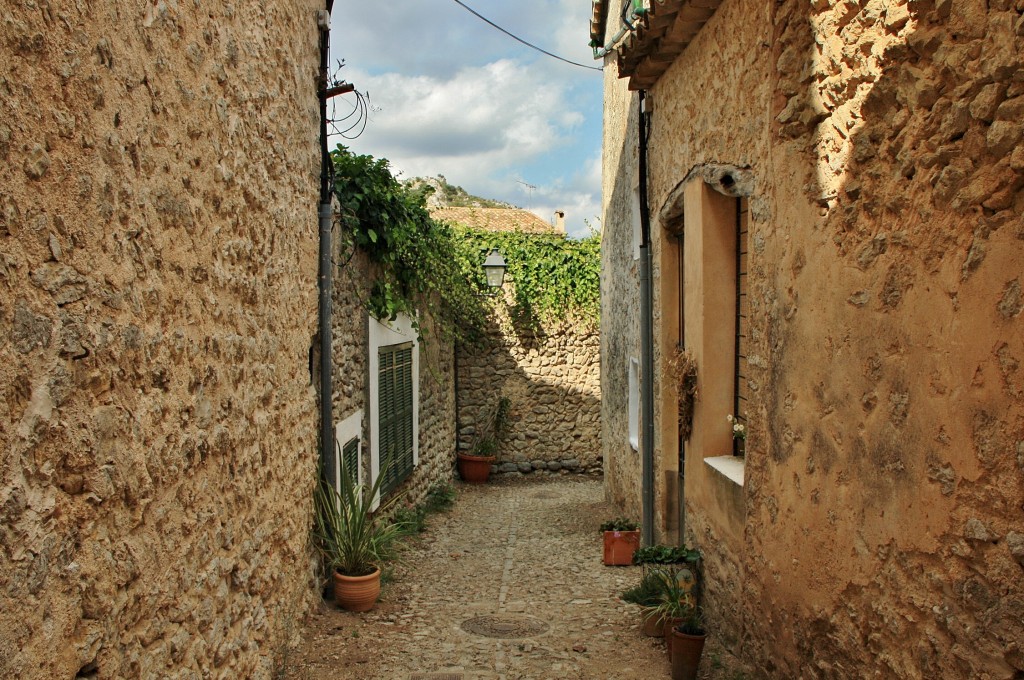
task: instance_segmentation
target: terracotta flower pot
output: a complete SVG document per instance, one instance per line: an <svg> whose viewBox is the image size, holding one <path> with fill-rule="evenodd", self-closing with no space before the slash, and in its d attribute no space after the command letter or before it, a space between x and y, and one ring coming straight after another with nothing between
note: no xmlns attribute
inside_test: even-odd
<svg viewBox="0 0 1024 680"><path fill-rule="evenodd" d="M650 613L646 611L641 611L641 631L643 635L650 637L665 637L665 623L662 617L655 613Z"/></svg>
<svg viewBox="0 0 1024 680"><path fill-rule="evenodd" d="M348 576L335 571L333 575L334 597L336 603L342 608L350 611L361 612L369 611L375 604L380 592L380 570L378 567L373 573L363 576Z"/></svg>
<svg viewBox="0 0 1024 680"><path fill-rule="evenodd" d="M673 680L696 680L703 648L705 643L706 635L692 635L680 632L674 625L671 631L671 662L672 672L671 676Z"/></svg>
<svg viewBox="0 0 1024 680"><path fill-rule="evenodd" d="M663 633L666 645L666 652L670 661L672 657L673 631L674 628L682 623L682 618L670 618L672 619L663 620Z"/></svg>
<svg viewBox="0 0 1024 680"><path fill-rule="evenodd" d="M460 477L468 483L482 484L487 482L490 474L491 468L497 457L493 456L473 456L461 453L457 453L457 467Z"/></svg>
<svg viewBox="0 0 1024 680"><path fill-rule="evenodd" d="M603 561L606 566L626 566L632 564L633 554L640 546L640 530L634 531L603 531L604 540Z"/></svg>

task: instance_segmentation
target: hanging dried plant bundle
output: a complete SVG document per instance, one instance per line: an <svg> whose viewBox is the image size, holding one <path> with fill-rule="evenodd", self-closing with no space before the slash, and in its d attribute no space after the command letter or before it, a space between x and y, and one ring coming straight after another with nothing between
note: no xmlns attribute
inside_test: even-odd
<svg viewBox="0 0 1024 680"><path fill-rule="evenodd" d="M674 376L678 390L678 410L679 436L684 440L688 440L692 431L692 423L695 403L697 396L697 381L696 364L691 354L683 349L676 349L667 362L670 374Z"/></svg>

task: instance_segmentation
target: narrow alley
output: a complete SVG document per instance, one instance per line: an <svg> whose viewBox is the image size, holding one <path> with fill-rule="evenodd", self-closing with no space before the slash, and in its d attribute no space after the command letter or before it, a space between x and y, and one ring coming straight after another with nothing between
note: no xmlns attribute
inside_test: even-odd
<svg viewBox="0 0 1024 680"><path fill-rule="evenodd" d="M604 679L667 678L671 674L663 641L640 635L638 606L623 603L618 596L639 580L640 567L604 567L601 561L600 523L616 512L604 499L600 477L567 476L554 478L501 479L485 486L458 485L458 500L450 513L431 516L427 533L414 542L374 610L366 614L347 613L324 601L310 617L299 647L291 651L283 664L287 680L331 679L336 680ZM701 678L751 678L757 675L741 671L711 636L702 663Z"/></svg>

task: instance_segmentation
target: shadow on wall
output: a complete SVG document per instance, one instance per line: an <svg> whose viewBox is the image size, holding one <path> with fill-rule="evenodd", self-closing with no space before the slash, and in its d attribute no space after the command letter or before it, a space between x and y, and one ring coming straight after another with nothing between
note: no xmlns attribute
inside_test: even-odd
<svg viewBox="0 0 1024 680"><path fill-rule="evenodd" d="M523 337L516 333L505 335L493 328L481 344L461 346L457 349L458 447L467 452L481 434L500 399L506 396L510 401L510 420L507 433L499 444L498 463L500 472L521 473L548 470L601 471L599 346L597 330L580 330L567 324L544 335L532 334Z"/></svg>
<svg viewBox="0 0 1024 680"><path fill-rule="evenodd" d="M619 143L617 167L605 170L605 175L615 178L606 203L602 234L601 329L602 354L601 359L602 438L606 497L627 516L639 517L641 513L641 480L640 457L629 444L629 358L640 359L640 288L638 262L634 257L634 193L637 189L637 164L639 111L634 95L623 88L611 88L606 86L606 96L615 96L619 100L605 105L610 108L621 106L626 112L621 129L605 132L605 143Z"/></svg>
<svg viewBox="0 0 1024 680"><path fill-rule="evenodd" d="M791 621L792 654L774 670L812 666L827 676L830 662L869 656L896 676L969 677L1023 670L1019 652L978 644L979 640L1022 640L1024 627L1009 603L1021 601L1020 568L997 538L1019 521L1020 463L1005 452L1024 439L1024 394L1014 387L1013 373L1024 355L1019 326L1024 159L1020 149L1020 121L1024 108L1020 27L1024 21L1010 3L948 2L894 3L883 13L797 0L779 5L774 18L777 65L772 140L781 147L772 171L779 175L783 164L805 168L806 176L787 178L790 187L804 186L818 219L807 219L777 190L775 224L793 224L787 245L755 245L760 264L767 354L765 455L747 455L749 531L776 545L750 558L747 573L771 573L771 564L788 564L782 546L801 545L821 557L787 569L786 582L800 585L772 589L761 605ZM831 606L812 618L799 603L817 595L852 612L892 611L883 627L876 616L835 616ZM825 549L836 538L859 548L848 555ZM831 507L848 520L822 517Z"/></svg>

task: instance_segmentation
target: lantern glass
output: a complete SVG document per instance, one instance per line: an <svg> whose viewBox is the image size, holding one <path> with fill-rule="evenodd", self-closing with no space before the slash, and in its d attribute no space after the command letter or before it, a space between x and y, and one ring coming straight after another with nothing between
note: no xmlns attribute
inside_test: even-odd
<svg viewBox="0 0 1024 680"><path fill-rule="evenodd" d="M491 252L486 259L483 265L488 287L492 289L497 289L502 287L506 269L506 263L500 252L495 248Z"/></svg>

